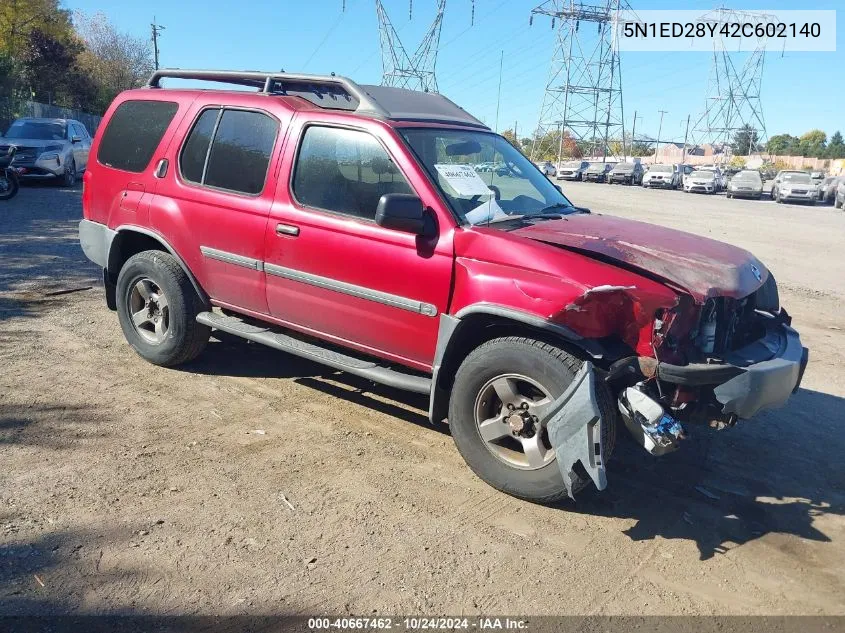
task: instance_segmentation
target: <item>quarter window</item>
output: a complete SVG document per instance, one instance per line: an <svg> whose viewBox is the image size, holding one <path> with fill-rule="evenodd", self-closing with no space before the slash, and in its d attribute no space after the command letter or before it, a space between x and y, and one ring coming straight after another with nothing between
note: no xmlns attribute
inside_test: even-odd
<svg viewBox="0 0 845 633"><path fill-rule="evenodd" d="M140 173L146 169L166 130L178 110L178 105L174 102L133 100L124 102L116 109L108 123L99 146L98 161L106 166L125 171Z"/></svg>
<svg viewBox="0 0 845 633"><path fill-rule="evenodd" d="M260 194L264 187L269 163L278 129L278 124L276 120L262 113L249 111L212 109L203 111L185 142L180 158L181 173L184 179L202 185L251 195Z"/></svg>
<svg viewBox="0 0 845 633"><path fill-rule="evenodd" d="M353 130L325 127L311 126L306 129L299 149L293 182L293 191L297 201L304 205L346 215L374 220L378 201L382 195L390 193L414 193L387 153L375 138L367 133Z"/></svg>

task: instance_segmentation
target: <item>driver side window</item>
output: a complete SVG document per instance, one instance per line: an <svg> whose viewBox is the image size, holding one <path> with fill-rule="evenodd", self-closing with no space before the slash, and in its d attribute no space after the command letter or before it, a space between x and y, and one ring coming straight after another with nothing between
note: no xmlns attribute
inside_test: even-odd
<svg viewBox="0 0 845 633"><path fill-rule="evenodd" d="M374 137L365 132L340 128L309 126L303 135L297 158L293 182L293 193L297 201L302 205L345 215L374 221L378 202L382 195L393 193L411 194L413 191L386 151Z"/></svg>

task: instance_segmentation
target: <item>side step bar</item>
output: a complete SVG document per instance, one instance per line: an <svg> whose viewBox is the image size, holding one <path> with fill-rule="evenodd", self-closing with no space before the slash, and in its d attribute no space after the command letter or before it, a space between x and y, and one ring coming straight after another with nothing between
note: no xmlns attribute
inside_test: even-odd
<svg viewBox="0 0 845 633"><path fill-rule="evenodd" d="M298 339L270 328L246 322L237 317L223 315L212 312L202 312L196 316L198 322L233 335L311 360L324 364L338 370L368 379L378 383L404 390L429 395L431 388L431 378L408 374L383 366L371 361L355 357Z"/></svg>

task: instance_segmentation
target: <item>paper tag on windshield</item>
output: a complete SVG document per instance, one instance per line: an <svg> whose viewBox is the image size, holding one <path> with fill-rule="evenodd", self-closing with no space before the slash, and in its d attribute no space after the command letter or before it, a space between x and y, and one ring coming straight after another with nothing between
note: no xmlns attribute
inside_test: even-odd
<svg viewBox="0 0 845 633"><path fill-rule="evenodd" d="M437 171L456 192L460 196L474 196L489 195L492 193L489 187L474 169L470 166L466 165L444 164L435 164L434 166Z"/></svg>

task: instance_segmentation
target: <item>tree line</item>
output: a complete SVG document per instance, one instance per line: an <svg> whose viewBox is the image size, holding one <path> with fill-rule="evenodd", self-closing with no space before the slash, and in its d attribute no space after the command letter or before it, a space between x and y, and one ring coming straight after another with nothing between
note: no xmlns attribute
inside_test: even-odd
<svg viewBox="0 0 845 633"><path fill-rule="evenodd" d="M59 0L0 0L0 96L17 100L32 100L101 114L120 91L140 86L154 69L150 42L118 31L102 13L91 15L71 12L59 6Z"/></svg>
<svg viewBox="0 0 845 633"><path fill-rule="evenodd" d="M841 133L837 131L828 139L824 131L817 129L813 129L798 137L787 134L774 135L764 144L758 143L758 132L747 124L735 133L731 146L734 155L746 155L751 153L763 151L772 155L786 155L825 159L838 159L845 158L845 144Z"/></svg>

